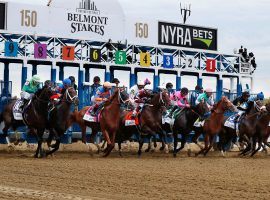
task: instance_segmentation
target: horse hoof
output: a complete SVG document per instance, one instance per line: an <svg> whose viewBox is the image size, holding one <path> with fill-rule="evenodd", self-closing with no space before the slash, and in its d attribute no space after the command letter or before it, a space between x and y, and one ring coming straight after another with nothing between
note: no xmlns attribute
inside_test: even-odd
<svg viewBox="0 0 270 200"><path fill-rule="evenodd" d="M146 149L145 151L146 153L150 152L150 149Z"/></svg>
<svg viewBox="0 0 270 200"><path fill-rule="evenodd" d="M195 153L195 157L198 157L199 153Z"/></svg>
<svg viewBox="0 0 270 200"><path fill-rule="evenodd" d="M173 157L176 158L177 156L177 154L175 153L173 153Z"/></svg>
<svg viewBox="0 0 270 200"><path fill-rule="evenodd" d="M166 148L164 147L160 147L160 149L158 150L162 151Z"/></svg>

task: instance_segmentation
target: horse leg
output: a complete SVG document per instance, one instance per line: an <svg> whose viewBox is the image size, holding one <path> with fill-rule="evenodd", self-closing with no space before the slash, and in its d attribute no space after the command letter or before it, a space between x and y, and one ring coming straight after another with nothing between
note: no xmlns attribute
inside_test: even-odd
<svg viewBox="0 0 270 200"><path fill-rule="evenodd" d="M56 143L53 145L52 146L53 149L46 153L46 156L52 155L54 153L59 149L60 145L60 137L56 131L53 132L57 133L55 135ZM61 135L62 135L65 133L63 132Z"/></svg>
<svg viewBox="0 0 270 200"><path fill-rule="evenodd" d="M262 140L260 137L258 140L258 145L257 149L252 152L251 157L252 157L261 149L263 145L262 144ZM254 142L255 144L255 148L256 146L256 142Z"/></svg>
<svg viewBox="0 0 270 200"><path fill-rule="evenodd" d="M200 136L202 132L199 131L202 129L199 129L195 130L195 133L193 137L192 138L192 142L196 144L202 151L203 147L203 146L198 143L198 139Z"/></svg>
<svg viewBox="0 0 270 200"><path fill-rule="evenodd" d="M181 145L179 149L177 149L177 152L179 152L185 147L186 141L186 135L185 134L181 134Z"/></svg>
<svg viewBox="0 0 270 200"><path fill-rule="evenodd" d="M152 143L151 145L152 141L152 136L149 135L148 138L149 139L148 144L148 148L144 151L146 152L150 152L151 148Z"/></svg>
<svg viewBox="0 0 270 200"><path fill-rule="evenodd" d="M37 146L36 152L34 156L36 158L41 158L42 156L42 134L40 134L40 131L37 131L37 135L36 133L38 144L38 148Z"/></svg>
<svg viewBox="0 0 270 200"><path fill-rule="evenodd" d="M207 150L209 143L209 136L210 135L206 134L204 139L205 147L201 149L198 153L195 154L195 156L197 156L203 153Z"/></svg>
<svg viewBox="0 0 270 200"><path fill-rule="evenodd" d="M175 128L173 131L174 142L174 146L173 155L175 158L177 154L178 138L178 132Z"/></svg>
<svg viewBox="0 0 270 200"><path fill-rule="evenodd" d="M103 157L107 157L110 153L114 147L114 139L111 140L110 136L107 130L103 130L105 131L103 133L107 142L107 148L105 149ZM112 135L114 135L113 133Z"/></svg>
<svg viewBox="0 0 270 200"><path fill-rule="evenodd" d="M204 153L204 156L206 156L208 152L212 149L214 142L214 138L215 138L212 134L209 138L210 144L208 148L207 147ZM208 146L208 145L207 144L207 146Z"/></svg>
<svg viewBox="0 0 270 200"><path fill-rule="evenodd" d="M138 157L141 157L143 144L144 142L144 138L142 135L139 140L139 144Z"/></svg>
<svg viewBox="0 0 270 200"><path fill-rule="evenodd" d="M122 152L121 143L123 142L119 141L118 142L118 146L119 156L122 157L124 156L122 156Z"/></svg>
<svg viewBox="0 0 270 200"><path fill-rule="evenodd" d="M11 144L13 143L11 143L8 135L8 131L10 126L5 124L5 126L2 131L3 131L3 136L5 137L8 147L8 148L13 149L14 147L15 146Z"/></svg>

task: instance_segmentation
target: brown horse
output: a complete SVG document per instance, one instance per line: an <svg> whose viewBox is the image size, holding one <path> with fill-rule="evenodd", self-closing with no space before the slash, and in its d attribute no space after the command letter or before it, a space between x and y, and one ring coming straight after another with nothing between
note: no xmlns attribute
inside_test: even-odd
<svg viewBox="0 0 270 200"><path fill-rule="evenodd" d="M71 106L73 103L76 107L79 103L79 101L76 90L72 87L71 87L67 89L66 90L62 97L59 104L55 105L55 107L49 114L49 128L50 134L48 140L48 144L50 144L53 137L54 135L56 142L56 143L49 146L53 149L46 153L46 156L50 155L57 151L59 149L60 141L60 137L64 135L65 131L69 128L69 123Z"/></svg>
<svg viewBox="0 0 270 200"><path fill-rule="evenodd" d="M107 142L107 146L104 152L104 157L107 157L115 146L115 137L116 133L119 128L120 114L120 108L121 104L126 102L128 99L127 95L123 100L121 93L125 89L123 88L115 88L115 91L108 101L106 101L104 107L101 111L100 118L100 124L101 130L106 142Z"/></svg>
<svg viewBox="0 0 270 200"><path fill-rule="evenodd" d="M252 123L256 124L255 133L254 135L250 137L250 141L252 144L252 149L251 156L254 156L264 145L268 147L270 147L270 144L268 143L269 133L268 128L270 120L270 104L268 104L264 107L266 108L264 112L259 115L257 119ZM258 146L256 149L256 145L258 142Z"/></svg>
<svg viewBox="0 0 270 200"><path fill-rule="evenodd" d="M213 147L214 141L215 136L221 131L224 118L224 115L225 111L230 110L234 112L236 111L236 109L234 105L229 101L227 97L223 96L221 100L216 104L214 106L211 114L209 118L205 120L205 122L203 128L203 132L205 135L204 141L205 145L203 149L202 149L195 155L197 156L203 153L205 157L206 156L210 149ZM209 144L210 141L210 146Z"/></svg>
<svg viewBox="0 0 270 200"><path fill-rule="evenodd" d="M162 91L153 95L153 96L150 101L150 104L146 104L142 111L139 119L140 123L139 129L140 135L139 148L138 152L138 156L141 156L143 144L144 144L144 138L147 137L150 139L152 136L156 137L156 135L159 135L161 140L164 141L165 135L163 131L162 124L162 114L164 111L164 109L169 107L171 102L168 94L167 91Z"/></svg>
<svg viewBox="0 0 270 200"><path fill-rule="evenodd" d="M30 134L35 134L37 137L38 143L38 147L36 151L35 156L36 157L42 156L42 147L41 149L42 141L42 137L47 126L48 104L50 100L50 96L52 95L52 91L50 87L44 87L36 93L32 99L31 103L24 109L23 116L23 121L21 120L15 120L13 114L13 107L15 103L15 100L14 100L4 108L2 115L5 126L3 130L4 134L6 134L11 126L14 131L20 126L28 126Z"/></svg>

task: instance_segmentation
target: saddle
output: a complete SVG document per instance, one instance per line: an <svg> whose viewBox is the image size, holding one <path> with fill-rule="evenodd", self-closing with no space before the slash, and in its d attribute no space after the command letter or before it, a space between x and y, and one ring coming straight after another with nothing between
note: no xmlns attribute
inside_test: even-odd
<svg viewBox="0 0 270 200"><path fill-rule="evenodd" d="M98 109L95 115L92 115L92 112L94 108L94 106L90 106L90 107L86 112L83 118L83 120L90 122L97 122L98 124L100 116L100 111L104 108L99 109L101 110Z"/></svg>

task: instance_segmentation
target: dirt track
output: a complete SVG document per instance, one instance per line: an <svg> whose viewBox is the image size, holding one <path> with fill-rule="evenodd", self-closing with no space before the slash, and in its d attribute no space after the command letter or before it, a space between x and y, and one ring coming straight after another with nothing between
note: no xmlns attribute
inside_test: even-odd
<svg viewBox="0 0 270 200"><path fill-rule="evenodd" d="M8 153L2 150L0 153L0 199L94 199L206 199L270 199L270 155L266 156L261 154L252 159L248 158L238 158L235 152L230 153L227 158L223 158L216 152L210 152L208 157L191 158L187 157L185 152L175 159L170 155L158 152L151 154L144 153L142 158L138 159L135 152L128 152L124 153L124 158L120 158L116 152L106 159L96 155L92 157L87 153L86 148L80 145L78 149L76 145L75 149L68 147L66 152L59 152L56 156L45 159L34 159L30 157L31 152L20 151L16 152ZM80 150L76 152L72 152L73 150Z"/></svg>

